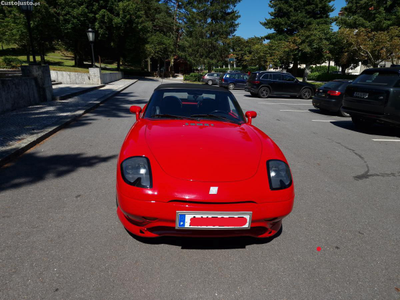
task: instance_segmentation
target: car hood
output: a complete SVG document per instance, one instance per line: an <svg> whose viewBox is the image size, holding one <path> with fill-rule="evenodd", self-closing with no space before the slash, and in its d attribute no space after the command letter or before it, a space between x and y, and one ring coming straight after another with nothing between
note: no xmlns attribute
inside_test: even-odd
<svg viewBox="0 0 400 300"><path fill-rule="evenodd" d="M233 123L217 122L205 122L172 120L147 123L146 134L145 133L147 143L153 155L164 171L171 176L181 179L195 181L237 181L247 179L255 175L259 166L262 150L262 143L256 132L247 124L238 125Z"/></svg>

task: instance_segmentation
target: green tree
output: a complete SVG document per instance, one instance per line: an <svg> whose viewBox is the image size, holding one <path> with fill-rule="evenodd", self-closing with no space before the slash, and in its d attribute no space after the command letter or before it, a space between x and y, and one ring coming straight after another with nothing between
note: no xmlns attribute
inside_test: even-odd
<svg viewBox="0 0 400 300"><path fill-rule="evenodd" d="M346 0L346 5L342 9L339 17L336 17L336 22L340 28L349 28L353 29L364 28L374 31L385 31L394 26L400 26L400 3L396 0L383 1L381 0Z"/></svg>
<svg viewBox="0 0 400 300"><path fill-rule="evenodd" d="M144 8L140 0L124 0L120 1L116 0L109 1L107 6L100 10L96 17L96 29L99 33L99 38L104 41L108 41L115 51L115 56L117 63L117 69L120 70L121 64L121 59L129 60L135 57L143 59L144 57L144 47L147 35L150 29L150 24L146 18Z"/></svg>
<svg viewBox="0 0 400 300"><path fill-rule="evenodd" d="M261 23L265 28L274 30L274 32L265 37L270 40L277 40L288 41L298 34L302 35L290 42L294 44L292 56L293 58L293 72L296 76L299 60L308 65L314 61L313 55L307 55L314 47L311 43L315 41L312 37L313 33L323 39L323 44L326 44L327 37L325 37L319 33L326 32L326 28L330 27L332 20L329 15L333 11L332 0L322 0L318 1L310 0L271 0L269 6L273 9L270 13L271 18L267 19ZM316 53L316 55L321 56L321 53ZM324 49L315 49L320 51Z"/></svg>
<svg viewBox="0 0 400 300"><path fill-rule="evenodd" d="M160 76L160 62L163 61L163 76L165 76L166 66L166 60L169 58L173 66L173 58L176 52L176 26L176 22L173 9L174 8L165 3L160 3L157 1L148 1L147 4L149 6L145 9L147 17L151 25L148 36L148 40L146 46L146 51L147 57L157 59L158 63L158 73Z"/></svg>
<svg viewBox="0 0 400 300"><path fill-rule="evenodd" d="M372 67L377 67L382 62L386 60L390 60L393 62L397 62L400 57L400 27L391 27L390 30L384 31L373 31L369 29L361 28L356 30L345 28L340 29L340 33L347 42L350 43L352 49L356 51L359 60L367 60Z"/></svg>
<svg viewBox="0 0 400 300"><path fill-rule="evenodd" d="M184 4L184 8L186 12L186 16L184 30L184 34L182 39L183 53L186 59L193 65L205 65L210 73L213 66L223 63L227 57L230 49L228 38L232 36L238 26L239 13L234 9L239 0L228 0L224 1L212 0L187 0Z"/></svg>

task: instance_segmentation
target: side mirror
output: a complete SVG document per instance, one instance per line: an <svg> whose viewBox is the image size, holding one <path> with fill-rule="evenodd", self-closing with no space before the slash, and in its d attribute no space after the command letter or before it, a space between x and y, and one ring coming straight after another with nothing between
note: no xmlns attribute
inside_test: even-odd
<svg viewBox="0 0 400 300"><path fill-rule="evenodd" d="M130 108L130 112L133 113L137 114L136 115L136 120L137 122L140 118L140 113L142 110L142 108L138 106L131 106Z"/></svg>
<svg viewBox="0 0 400 300"><path fill-rule="evenodd" d="M248 119L247 124L251 125L252 121L252 119L257 117L257 113L254 111L247 111L245 114Z"/></svg>

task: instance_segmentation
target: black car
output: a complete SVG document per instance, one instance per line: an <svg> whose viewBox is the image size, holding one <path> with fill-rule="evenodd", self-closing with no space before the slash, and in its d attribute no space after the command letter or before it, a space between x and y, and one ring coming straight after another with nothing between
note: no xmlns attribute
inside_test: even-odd
<svg viewBox="0 0 400 300"><path fill-rule="evenodd" d="M337 113L342 116L350 116L342 110L342 103L346 87L353 81L349 80L342 80L338 79L327 83L322 86L318 88L313 98L312 103L314 107L320 109L322 112L327 111Z"/></svg>
<svg viewBox="0 0 400 300"><path fill-rule="evenodd" d="M294 76L289 73L276 72L266 71L259 71L251 73L250 77L247 82L245 90L251 93L252 96L258 96L262 98L266 98L271 95L288 95L300 97L304 99L310 99L313 95L315 90L315 86L309 83L298 81Z"/></svg>
<svg viewBox="0 0 400 300"><path fill-rule="evenodd" d="M342 110L350 115L355 126L361 129L367 128L376 122L381 122L390 124L400 126L400 68L374 68L363 71L361 75L356 78L352 84L347 87L344 97Z"/></svg>

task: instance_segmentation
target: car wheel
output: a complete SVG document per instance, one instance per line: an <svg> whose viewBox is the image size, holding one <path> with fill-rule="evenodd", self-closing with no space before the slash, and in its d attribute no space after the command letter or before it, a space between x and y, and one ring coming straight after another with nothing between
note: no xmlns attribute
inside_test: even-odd
<svg viewBox="0 0 400 300"><path fill-rule="evenodd" d="M256 97L259 95L256 93L250 92L251 96Z"/></svg>
<svg viewBox="0 0 400 300"><path fill-rule="evenodd" d="M232 83L231 82L228 86L229 91L230 90L233 90L235 87L236 86Z"/></svg>
<svg viewBox="0 0 400 300"><path fill-rule="evenodd" d="M270 89L267 87L263 87L259 89L258 94L261 98L266 98L268 97L270 93Z"/></svg>
<svg viewBox="0 0 400 300"><path fill-rule="evenodd" d="M208 85L212 85L213 84L212 80L208 80L207 83Z"/></svg>
<svg viewBox="0 0 400 300"><path fill-rule="evenodd" d="M356 116L352 116L352 121L356 128L362 130L369 129L375 122L375 121L370 119Z"/></svg>
<svg viewBox="0 0 400 300"><path fill-rule="evenodd" d="M349 117L350 115L342 110L342 106L339 111L339 115L343 117Z"/></svg>
<svg viewBox="0 0 400 300"><path fill-rule="evenodd" d="M311 89L307 88L304 88L301 92L301 98L304 99L310 99L312 97L312 93Z"/></svg>

